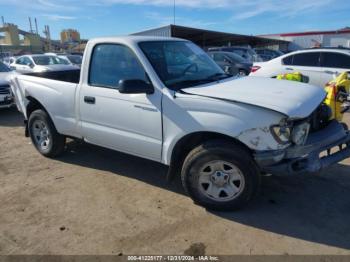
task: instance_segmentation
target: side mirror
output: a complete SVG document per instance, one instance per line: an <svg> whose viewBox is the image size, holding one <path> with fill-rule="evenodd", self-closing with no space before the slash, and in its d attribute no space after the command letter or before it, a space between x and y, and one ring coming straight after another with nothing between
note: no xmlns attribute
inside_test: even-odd
<svg viewBox="0 0 350 262"><path fill-rule="evenodd" d="M150 94L154 93L154 88L151 84L146 82L146 81L138 79L128 79L126 80L120 80L118 84L118 89L120 93L125 94L142 94L140 93Z"/></svg>
<svg viewBox="0 0 350 262"><path fill-rule="evenodd" d="M26 64L31 68L34 68L34 64L32 63L28 63L30 64Z"/></svg>

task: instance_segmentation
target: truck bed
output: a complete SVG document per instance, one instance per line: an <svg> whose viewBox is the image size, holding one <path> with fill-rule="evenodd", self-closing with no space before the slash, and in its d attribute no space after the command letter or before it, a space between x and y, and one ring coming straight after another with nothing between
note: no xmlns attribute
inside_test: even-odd
<svg viewBox="0 0 350 262"><path fill-rule="evenodd" d="M80 79L80 69L75 69L77 70L73 70L53 71L46 72L32 73L27 73L26 75L39 77L48 79L60 81L69 82L73 83L78 84Z"/></svg>
<svg viewBox="0 0 350 262"><path fill-rule="evenodd" d="M77 70L70 72L55 72L39 73L27 75L18 75L10 80L11 86L19 111L23 113L27 120L27 115L26 108L29 101L28 97L34 98L36 100L49 112L52 119L57 126L57 130L62 134L69 134L74 136L77 125L76 112L76 105L75 96L78 84L78 80L77 77L79 70Z"/></svg>

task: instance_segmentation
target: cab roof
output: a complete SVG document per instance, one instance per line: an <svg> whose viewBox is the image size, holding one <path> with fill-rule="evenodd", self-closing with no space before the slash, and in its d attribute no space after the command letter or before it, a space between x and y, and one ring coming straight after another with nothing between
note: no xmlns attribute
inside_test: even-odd
<svg viewBox="0 0 350 262"><path fill-rule="evenodd" d="M93 43L112 42L121 42L125 43L136 44L140 42L157 41L189 41L184 39L171 37L170 37L150 36L137 36L131 35L127 36L123 36L109 37L104 37L94 38L88 41Z"/></svg>

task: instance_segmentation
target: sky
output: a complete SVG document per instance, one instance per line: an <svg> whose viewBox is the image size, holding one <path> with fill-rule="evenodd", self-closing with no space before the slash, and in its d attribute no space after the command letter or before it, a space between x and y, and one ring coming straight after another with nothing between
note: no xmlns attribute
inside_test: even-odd
<svg viewBox="0 0 350 262"><path fill-rule="evenodd" d="M175 0L175 24L212 30L252 35L320 30L333 30L342 28L350 25L350 1L329 0L209 0ZM59 39L59 33L62 29L71 28L77 29L80 33L82 38L89 39L94 37L124 35L174 23L173 8L174 0L0 0L0 16L4 16L6 22L17 24L22 30L29 30L28 17L37 18L39 30L41 35L45 25L50 25L51 39Z"/></svg>

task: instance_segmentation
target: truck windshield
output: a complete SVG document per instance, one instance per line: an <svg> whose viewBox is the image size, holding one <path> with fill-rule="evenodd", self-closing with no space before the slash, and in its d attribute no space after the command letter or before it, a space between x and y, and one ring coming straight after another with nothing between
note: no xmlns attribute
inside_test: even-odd
<svg viewBox="0 0 350 262"><path fill-rule="evenodd" d="M167 87L174 90L190 87L215 81L229 77L203 50L191 42L183 41L149 41L147 42L141 42L139 45L142 50L152 65L154 69L160 78Z"/></svg>

